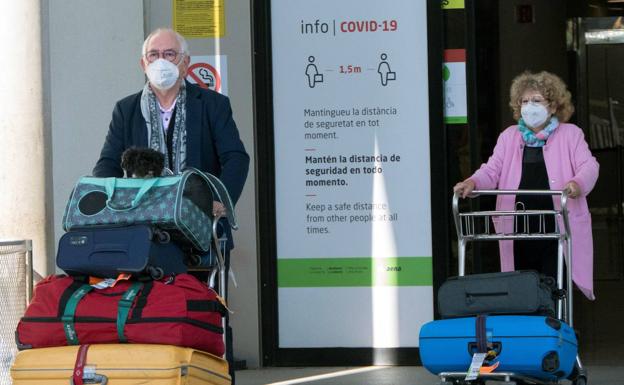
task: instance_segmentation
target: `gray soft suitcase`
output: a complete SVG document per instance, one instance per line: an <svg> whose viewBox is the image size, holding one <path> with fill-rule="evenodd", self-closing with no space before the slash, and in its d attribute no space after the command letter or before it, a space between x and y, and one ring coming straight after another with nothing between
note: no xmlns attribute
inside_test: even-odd
<svg viewBox="0 0 624 385"><path fill-rule="evenodd" d="M446 282L442 284L438 292L438 310L442 318L463 317L485 314L539 314L549 316L555 316L555 280L534 271L513 271L507 272L469 275L449 278Z"/></svg>

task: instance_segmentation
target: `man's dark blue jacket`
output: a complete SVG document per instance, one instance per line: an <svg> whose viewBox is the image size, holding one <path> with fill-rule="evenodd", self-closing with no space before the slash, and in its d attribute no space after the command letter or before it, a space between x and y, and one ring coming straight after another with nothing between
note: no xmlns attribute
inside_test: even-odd
<svg viewBox="0 0 624 385"><path fill-rule="evenodd" d="M217 176L225 185L234 203L239 199L247 176L249 165L249 157L240 139L238 130L233 119L229 99L218 93L186 82L187 97L186 104L187 156L186 167L193 167ZM120 100L115 106L107 136L99 158L93 170L93 175L97 177L123 177L124 173L120 165L122 153L129 147L148 147L147 138L147 127L140 107L141 91Z"/></svg>

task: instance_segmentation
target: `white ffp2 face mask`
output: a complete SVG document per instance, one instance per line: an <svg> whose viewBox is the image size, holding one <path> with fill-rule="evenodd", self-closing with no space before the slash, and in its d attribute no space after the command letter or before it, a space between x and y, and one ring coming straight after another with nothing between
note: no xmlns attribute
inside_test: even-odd
<svg viewBox="0 0 624 385"><path fill-rule="evenodd" d="M179 76L179 68L173 63L161 58L159 58L147 66L146 73L151 85L160 90L168 90L175 84Z"/></svg>
<svg viewBox="0 0 624 385"><path fill-rule="evenodd" d="M526 125L532 128L538 127L546 122L550 116L548 109L544 105L536 103L529 103L521 107L521 112L522 118Z"/></svg>

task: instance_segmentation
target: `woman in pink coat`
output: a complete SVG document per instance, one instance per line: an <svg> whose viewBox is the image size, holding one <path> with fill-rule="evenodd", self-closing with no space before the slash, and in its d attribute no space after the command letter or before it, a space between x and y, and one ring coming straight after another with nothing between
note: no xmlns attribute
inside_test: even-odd
<svg viewBox="0 0 624 385"><path fill-rule="evenodd" d="M572 240L573 280L579 289L590 299L594 299L593 286L593 251L591 217L588 208L586 197L594 187L598 176L599 166L589 149L582 130L574 124L566 123L574 111L570 93L561 79L555 75L544 71L539 73L525 72L514 79L510 92L510 106L518 124L509 127L500 134L492 155L474 174L453 188L464 198L475 189L536 189L567 190L570 198L568 206ZM532 269L556 277L557 242L552 240L535 241L500 241L502 271ZM559 209L559 199L550 197L498 195L497 200L497 210L513 210L519 201L523 203L525 209ZM498 231L513 232L513 217L503 217L494 222ZM551 228L555 225L551 222L545 224ZM536 223L530 223L532 229Z"/></svg>

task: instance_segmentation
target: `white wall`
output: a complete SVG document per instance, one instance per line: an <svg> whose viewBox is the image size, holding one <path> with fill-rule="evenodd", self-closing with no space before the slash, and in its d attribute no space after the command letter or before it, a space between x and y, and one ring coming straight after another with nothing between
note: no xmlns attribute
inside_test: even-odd
<svg viewBox="0 0 624 385"><path fill-rule="evenodd" d="M48 144L49 140L43 118L44 109L42 102L43 94L41 25L40 20L41 12L39 0L25 0L17 2L4 2L0 16L0 34L3 38L4 53L0 73L0 136L1 140L0 157L0 240L20 240L29 239L33 241L33 259L35 271L45 275L51 268L46 256L51 253L50 231L46 231L48 220L46 216L47 205L46 198L49 194L46 173L46 159L49 154Z"/></svg>
<svg viewBox="0 0 624 385"><path fill-rule="evenodd" d="M144 82L144 77L139 65L143 35L143 7L141 1L113 0L100 1L94 0L56 0L48 4L47 18L49 78L46 102L50 111L49 122L52 134L52 162L55 244L62 233L62 217L68 197L79 176L90 175L103 145L114 104L118 99L140 90Z"/></svg>

